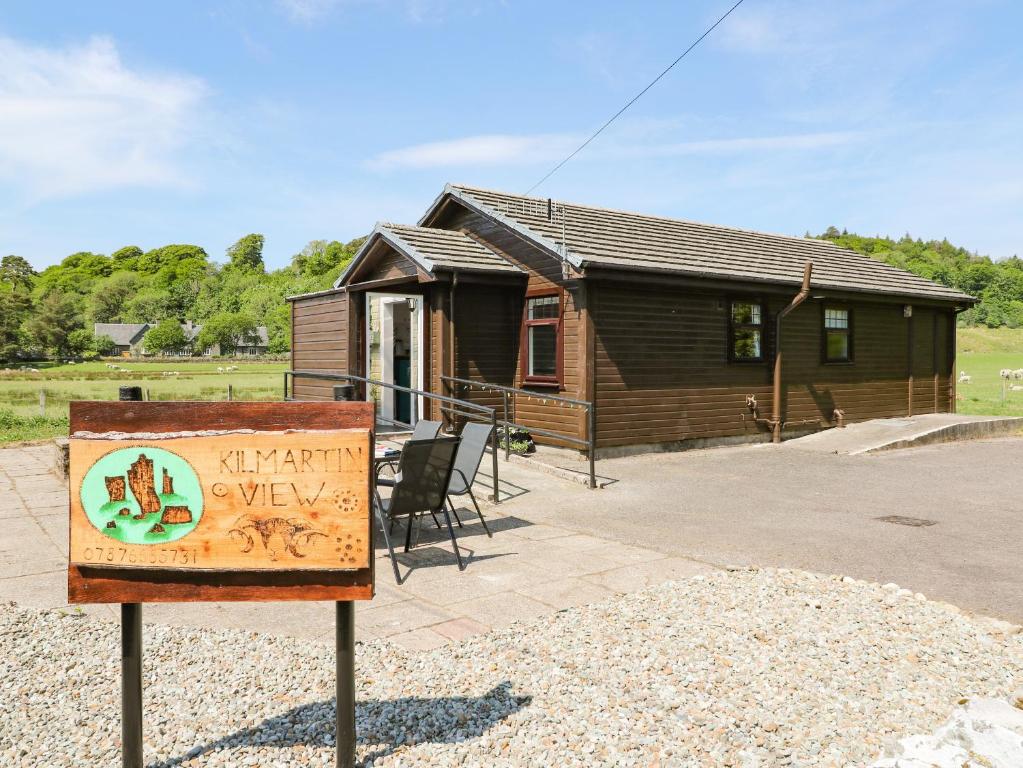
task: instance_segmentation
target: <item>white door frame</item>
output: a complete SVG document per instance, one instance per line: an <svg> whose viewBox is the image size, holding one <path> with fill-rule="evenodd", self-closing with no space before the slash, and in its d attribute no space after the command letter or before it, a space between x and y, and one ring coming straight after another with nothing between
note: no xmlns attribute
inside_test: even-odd
<svg viewBox="0 0 1023 768"><path fill-rule="evenodd" d="M416 349L415 367L416 375L410 386L415 389L424 390L424 339L423 296L419 294L407 294L384 292L366 292L367 308L365 315L365 325L367 378L371 369L371 360L372 338L370 330L371 302L381 298L380 330L381 381L394 384L393 367L393 312L389 311L390 305L412 299L416 302L415 309L410 312L411 330ZM393 398L381 396L381 418L394 420ZM423 397L414 397L412 418L413 426L423 412ZM367 400L372 400L372 386L366 386Z"/></svg>

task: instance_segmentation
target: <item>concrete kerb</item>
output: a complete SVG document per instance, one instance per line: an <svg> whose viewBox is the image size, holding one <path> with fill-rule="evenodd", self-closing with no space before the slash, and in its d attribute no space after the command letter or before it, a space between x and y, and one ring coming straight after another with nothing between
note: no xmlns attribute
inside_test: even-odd
<svg viewBox="0 0 1023 768"><path fill-rule="evenodd" d="M970 440L1018 435L1023 434L1023 417L992 417L991 419L970 421L944 425L926 429L901 439L859 449L849 452L853 455L901 449L962 440Z"/></svg>

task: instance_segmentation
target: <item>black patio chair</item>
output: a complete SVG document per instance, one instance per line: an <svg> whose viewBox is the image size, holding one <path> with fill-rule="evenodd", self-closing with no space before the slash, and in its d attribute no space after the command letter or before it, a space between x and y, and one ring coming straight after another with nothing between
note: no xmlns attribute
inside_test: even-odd
<svg viewBox="0 0 1023 768"><path fill-rule="evenodd" d="M472 490L473 484L492 434L492 425L470 422L464 426L460 435L461 441L458 448L452 473L446 493L448 503L459 527L463 527L450 496L468 495L472 503L488 537L493 536L481 512Z"/></svg>
<svg viewBox="0 0 1023 768"><path fill-rule="evenodd" d="M398 473L393 483L391 497L384 499L375 491L375 503L377 515L390 556L396 581L399 585L403 582L390 538L390 524L404 517L407 521L404 551L408 553L411 543L412 530L418 515L443 513L447 526L459 569L465 570L445 502L456 453L460 441L459 437L443 437L430 440L407 441L399 460Z"/></svg>
<svg viewBox="0 0 1023 768"><path fill-rule="evenodd" d="M442 425L441 421L423 420L419 420L416 424L409 440L414 441L434 439L438 436ZM398 462L397 456L394 461L387 462L383 462L380 468L387 466L395 473ZM384 485L390 484L385 482Z"/></svg>

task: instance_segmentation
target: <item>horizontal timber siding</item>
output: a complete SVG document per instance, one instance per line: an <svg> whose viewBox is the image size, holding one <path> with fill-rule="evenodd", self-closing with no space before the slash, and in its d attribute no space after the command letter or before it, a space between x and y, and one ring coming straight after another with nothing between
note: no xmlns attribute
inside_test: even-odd
<svg viewBox="0 0 1023 768"><path fill-rule="evenodd" d="M297 298L291 302L292 314L292 339L291 366L293 370L306 370L327 373L348 373L349 319L349 297L346 292L306 298ZM296 377L293 384L293 398L301 400L333 400L333 387L337 382Z"/></svg>
<svg viewBox="0 0 1023 768"><path fill-rule="evenodd" d="M755 294L706 292L600 283L594 310L596 391L599 447L667 443L706 438L754 436L765 431L751 422L744 402L747 394L756 396L762 417L771 417L774 319L791 296L761 296L766 315L763 363L737 363L728 361L728 313L730 300ZM783 366L782 415L788 429L819 427L831 422L835 408L843 410L847 421L908 415L911 367L914 412L950 411L949 330L951 322L948 311L916 307L912 321L903 317L903 305L862 302L842 304L853 311L854 362L845 364L824 364L822 347L823 319L821 301L809 300L783 319L782 338ZM915 326L910 345L910 321Z"/></svg>

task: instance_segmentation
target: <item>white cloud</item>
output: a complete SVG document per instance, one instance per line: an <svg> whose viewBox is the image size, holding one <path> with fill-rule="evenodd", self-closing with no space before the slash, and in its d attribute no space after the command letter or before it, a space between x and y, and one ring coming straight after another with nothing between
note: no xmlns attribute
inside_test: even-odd
<svg viewBox="0 0 1023 768"><path fill-rule="evenodd" d="M186 180L175 164L175 152L192 137L206 88L202 81L192 77L131 71L123 63L112 40L95 37L83 45L56 49L33 46L0 36L0 178L37 200L117 187L183 185Z"/></svg>
<svg viewBox="0 0 1023 768"><path fill-rule="evenodd" d="M373 170L414 169L457 167L508 166L556 162L575 149L583 138L566 134L540 134L536 135L478 135L447 141L426 143L384 152L373 157L367 164ZM735 154L753 152L784 151L815 151L846 145L859 139L861 135L851 132L828 132L760 137L743 137L682 142L657 141L645 143L635 130L629 130L627 141L617 140L587 148L586 155L606 158L669 157L687 155ZM659 132L663 126L657 125L654 132Z"/></svg>
<svg viewBox="0 0 1023 768"><path fill-rule="evenodd" d="M305 23L309 23L327 15L343 2L343 0L278 0L278 4L293 21Z"/></svg>
<svg viewBox="0 0 1023 768"><path fill-rule="evenodd" d="M369 160L368 167L379 170L406 168L414 169L469 166L490 166L545 162L553 160L570 151L578 138L561 134L517 135L490 134L465 137L454 140L426 143L388 151L379 154Z"/></svg>

